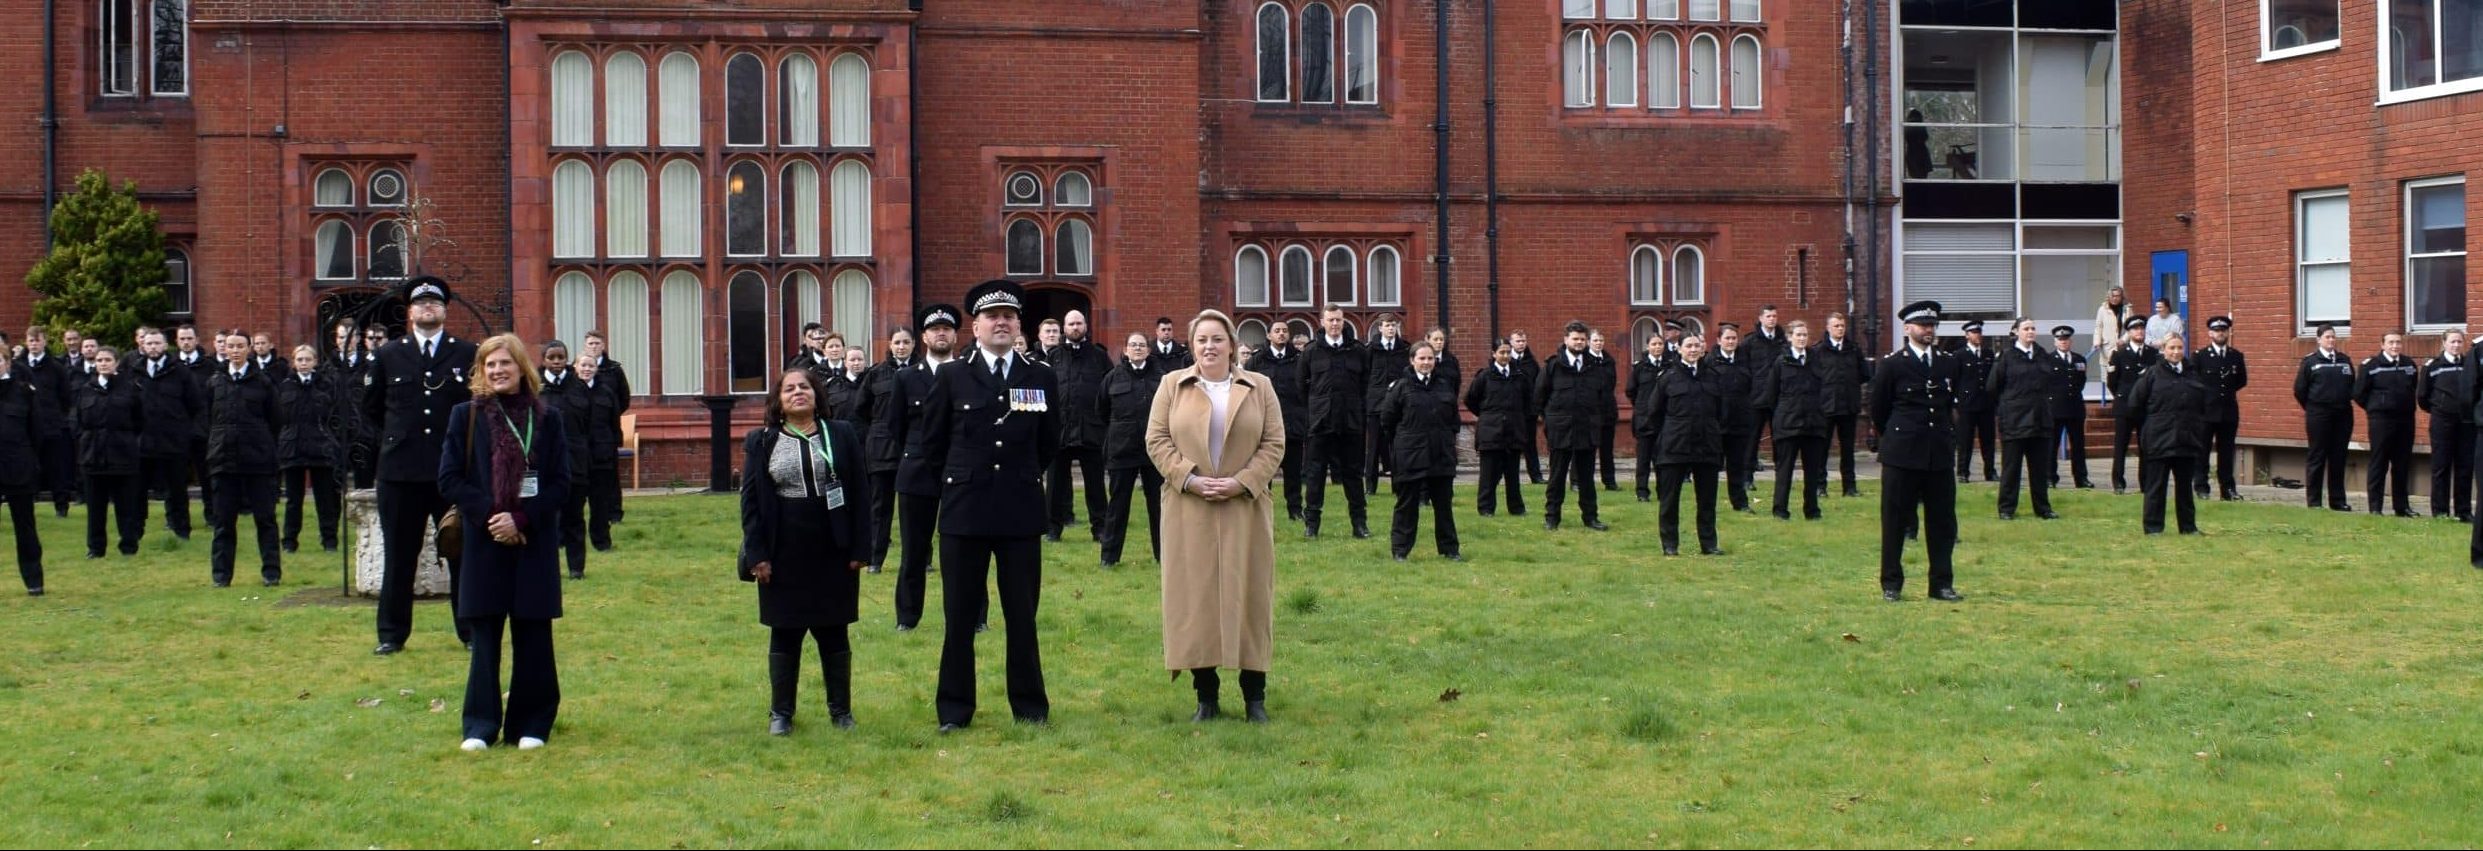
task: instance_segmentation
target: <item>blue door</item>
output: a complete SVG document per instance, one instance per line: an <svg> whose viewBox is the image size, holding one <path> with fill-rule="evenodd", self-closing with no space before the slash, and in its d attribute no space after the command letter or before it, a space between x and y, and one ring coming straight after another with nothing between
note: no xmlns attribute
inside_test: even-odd
<svg viewBox="0 0 2483 851"><path fill-rule="evenodd" d="M2175 313L2183 317L2186 326L2190 314L2189 267L2188 251L2159 251L2152 254L2153 298L2171 300ZM2142 311L2142 315L2153 310L2151 301Z"/></svg>

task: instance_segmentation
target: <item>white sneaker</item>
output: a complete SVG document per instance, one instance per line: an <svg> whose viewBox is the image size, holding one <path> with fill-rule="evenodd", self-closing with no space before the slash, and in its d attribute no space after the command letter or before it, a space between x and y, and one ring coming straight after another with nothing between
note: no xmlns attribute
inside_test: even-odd
<svg viewBox="0 0 2483 851"><path fill-rule="evenodd" d="M520 738L518 745L519 750L528 750L540 748L546 744L545 740L529 736Z"/></svg>
<svg viewBox="0 0 2483 851"><path fill-rule="evenodd" d="M474 752L484 751L489 747L489 743L479 738L467 738L461 743L460 747L461 751Z"/></svg>

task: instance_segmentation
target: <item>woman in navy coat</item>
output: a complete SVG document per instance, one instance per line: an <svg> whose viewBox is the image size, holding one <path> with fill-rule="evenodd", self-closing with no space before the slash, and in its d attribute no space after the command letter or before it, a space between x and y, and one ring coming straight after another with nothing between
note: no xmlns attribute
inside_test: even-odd
<svg viewBox="0 0 2483 851"><path fill-rule="evenodd" d="M439 489L459 510L464 530L462 573L457 591L456 614L472 635L472 656L463 714L464 750L482 750L511 733L521 749L541 747L550 736L560 701L551 625L561 615L560 516L570 489L568 438L557 410L540 399L540 379L522 340L512 333L489 338L478 347L471 380L473 401L452 408L440 464ZM506 710L502 707L499 668L503 621L508 622L513 661Z"/></svg>
<svg viewBox="0 0 2483 851"><path fill-rule="evenodd" d="M848 628L857 619L859 574L875 553L871 532L872 485L863 443L852 422L827 418L813 374L798 365L781 370L769 399L767 425L746 436L741 491L742 543L739 578L757 583L760 621L771 629L769 661L771 687L770 734L787 735L791 730L802 648L806 635L817 639L832 724L843 729L854 726L850 696L851 650Z"/></svg>

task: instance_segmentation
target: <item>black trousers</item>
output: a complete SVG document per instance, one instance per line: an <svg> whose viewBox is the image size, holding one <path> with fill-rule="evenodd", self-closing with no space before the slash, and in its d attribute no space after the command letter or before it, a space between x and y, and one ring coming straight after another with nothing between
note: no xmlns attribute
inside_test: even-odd
<svg viewBox="0 0 2483 851"><path fill-rule="evenodd" d="M1696 503L1695 512L1696 532L1702 550L1712 550L1718 547L1717 520L1717 484L1718 464L1664 464L1659 467L1659 530L1661 542L1667 551L1677 549L1679 541L1679 500L1684 478L1694 481Z"/></svg>
<svg viewBox="0 0 2483 851"><path fill-rule="evenodd" d="M1773 441L1777 436L1772 425L1774 418L1775 409L1771 407L1756 409L1757 426L1747 457L1748 466L1755 472L1760 466L1760 448L1763 440L1768 442L1772 452Z"/></svg>
<svg viewBox="0 0 2483 851"><path fill-rule="evenodd" d="M1596 445L1604 489L1609 490L1618 490L1616 471L1616 447L1617 437L1612 423L1605 423L1597 429Z"/></svg>
<svg viewBox="0 0 2483 851"><path fill-rule="evenodd" d="M1548 521L1559 521L1566 491L1572 487L1577 491L1580 515L1586 522L1595 522L1598 518L1598 496L1593 480L1594 451L1591 446L1583 450L1551 450L1550 477L1547 485L1545 516Z"/></svg>
<svg viewBox="0 0 2483 851"><path fill-rule="evenodd" d="M2091 482L2087 459L2085 429L2087 419L2082 416L2075 419L2063 421L2055 428L2054 441L2068 456L2072 476L2075 483L2086 484ZM2057 462L2052 455L2047 455L2042 466L2048 474L2048 481L2057 488L2060 481Z"/></svg>
<svg viewBox="0 0 2483 851"><path fill-rule="evenodd" d="M382 587L377 608L377 630L380 643L405 644L412 631L413 590L426 524L435 523L451 506L432 481L380 481L376 493L384 553ZM487 518L463 518L468 534L482 534ZM459 573L456 560L448 560L452 607ZM467 624L461 620L455 623L460 640L469 640Z"/></svg>
<svg viewBox="0 0 2483 851"><path fill-rule="evenodd" d="M35 491L30 489L0 496L7 503L14 542L17 565L26 588L30 590L44 588L43 550L35 520Z"/></svg>
<svg viewBox="0 0 2483 851"><path fill-rule="evenodd" d="M976 706L974 639L977 625L990 600L985 576L994 572L1005 623L1007 693L1014 717L1027 721L1048 721L1049 707L1042 674L1036 624L1042 578L1041 541L1034 537L989 537L942 534L940 544L944 593L945 636L936 689L936 709L939 722L964 726L971 722Z"/></svg>
<svg viewBox="0 0 2483 851"><path fill-rule="evenodd" d="M2122 416L2116 405L2114 412L2114 425L2112 481L2116 492L2127 488L2126 465L2132 445L2139 437L2139 425L2133 418ZM2145 462L2141 457L2139 464L2143 478Z"/></svg>
<svg viewBox="0 0 2483 851"><path fill-rule="evenodd" d="M1737 511L1748 511L1751 506L1751 491L1754 487L1756 432L1740 432L1726 431L1723 436L1725 459L1723 467L1726 488L1732 507Z"/></svg>
<svg viewBox="0 0 2483 851"><path fill-rule="evenodd" d="M1997 506L2001 517L2013 517L2019 505L2018 492L2022 478L2031 492L2033 508L2039 514L2051 512L2048 492L2053 456L2051 441L2045 437L2003 439L2001 473Z"/></svg>
<svg viewBox="0 0 2483 851"><path fill-rule="evenodd" d="M1327 481L1332 477L1343 488L1351 520L1358 525L1367 522L1367 507L1364 488L1363 461L1364 435L1344 433L1311 434L1305 453L1305 519L1315 524L1323 511Z"/></svg>
<svg viewBox="0 0 2483 851"><path fill-rule="evenodd" d="M901 547L900 562L894 595L895 618L897 626L910 629L918 625L923 612L927 577L940 503L939 497L900 494L898 498Z"/></svg>
<svg viewBox="0 0 2483 851"><path fill-rule="evenodd" d="M1481 470L1478 485L1478 511L1485 515L1493 514L1497 507L1497 497L1505 490L1507 515L1512 516L1523 516L1526 512L1519 471L1521 450L1509 449L1479 450Z"/></svg>
<svg viewBox="0 0 2483 851"><path fill-rule="evenodd" d="M239 515L246 510L252 516L263 580L281 579L281 561L276 513L277 476L255 474L224 474L216 477L215 498L211 508L215 515L213 543L211 549L211 572L215 581L228 582L233 577L237 545Z"/></svg>
<svg viewBox="0 0 2483 851"><path fill-rule="evenodd" d="M1995 448L1998 444L1995 410L1968 411L1961 408L1957 413L1955 431L1958 441L1955 468L1960 479L1969 476L1974 468L1970 465L1975 449L1979 446L1986 481L1995 478ZM2083 464L2082 446L2079 463ZM2079 476L2082 481L2086 475L2081 471Z"/></svg>
<svg viewBox="0 0 2483 851"><path fill-rule="evenodd" d="M1956 484L1951 469L1922 470L1888 467L1883 470L1880 583L1884 591L1901 591L1904 584L1903 554L1906 531L1915 523L1916 511L1920 509L1922 536L1928 555L1928 578L1932 591L1953 588L1952 554L1957 537Z"/></svg>
<svg viewBox="0 0 2483 851"><path fill-rule="evenodd" d="M145 520L145 492L137 477L125 474L87 474L84 492L87 517L87 548L90 556L99 557L105 552L107 516L117 520L118 550L122 555L135 555L143 535Z"/></svg>
<svg viewBox="0 0 2483 851"><path fill-rule="evenodd" d="M2348 509L2345 487L2346 464L2353 421L2352 407L2347 406L2306 407L2304 415L2308 441L2306 460L2305 487L2309 507L2319 507L2322 503L2323 485L2328 506L2338 510Z"/></svg>
<svg viewBox="0 0 2483 851"><path fill-rule="evenodd" d="M2179 531L2185 534L2197 532L2193 487L2189 485L2196 480L2203 459L2193 456L2148 459L2142 468L2141 477L2144 491L2143 506L2143 530L2151 534L2163 532L2167 491L2173 492Z"/></svg>
<svg viewBox="0 0 2483 851"><path fill-rule="evenodd" d="M1422 506L1427 502L1432 508L1435 546L1438 553L1444 556L1456 555L1461 551L1453 514L1453 474L1412 480L1400 478L1391 483L1396 498L1390 533L1391 553L1401 557L1410 553L1414 543Z"/></svg>
<svg viewBox="0 0 2483 851"><path fill-rule="evenodd" d="M2237 487L2237 477L2234 469L2237 453L2238 418L2206 424L2215 458L2214 464L2217 482L2221 493L2234 493ZM2202 463L2198 473L2199 491L2205 494L2207 471ZM2471 455L2467 454L2466 469L2471 470Z"/></svg>
<svg viewBox="0 0 2483 851"><path fill-rule="evenodd" d="M1156 561L1161 564L1161 493L1164 481L1160 472L1150 464L1113 469L1109 473L1109 497L1104 514L1095 514L1097 539L1101 546L1101 561L1107 565L1119 563L1122 555L1132 510L1133 484L1141 490L1149 517L1150 552Z"/></svg>
<svg viewBox="0 0 2483 851"><path fill-rule="evenodd" d="M1289 432L1280 464L1283 481L1283 496L1288 517L1299 519L1303 509L1302 496L1303 451L1301 441L1296 439Z"/></svg>
<svg viewBox="0 0 2483 851"><path fill-rule="evenodd" d="M1541 484L1545 481L1541 458L1541 449L1536 438L1540 433L1540 421L1538 417L1528 416L1523 425L1526 443L1523 452L1527 474L1531 483Z"/></svg>
<svg viewBox="0 0 2483 851"><path fill-rule="evenodd" d="M374 488L376 484L377 447L357 440L349 454L349 460L355 488L360 489Z"/></svg>
<svg viewBox="0 0 2483 851"><path fill-rule="evenodd" d="M1635 494L1642 500L1650 498L1653 492L1650 487L1651 476L1654 472L1659 435L1643 435L1635 435L1634 484Z"/></svg>
<svg viewBox="0 0 2483 851"><path fill-rule="evenodd" d="M1359 435L1362 478L1361 482L1364 493L1374 495L1379 492L1379 480L1383 473L1392 471L1392 460L1386 447L1379 445L1379 434L1380 430L1376 411L1365 415L1363 429Z"/></svg>
<svg viewBox="0 0 2483 851"><path fill-rule="evenodd" d="M897 496L895 486L896 471L892 470L870 472L871 491L873 498L872 511L873 557L870 564L874 569L885 564L891 541L891 535L897 508Z"/></svg>
<svg viewBox="0 0 2483 851"><path fill-rule="evenodd" d="M1855 464L1855 443L1858 425L1858 414L1845 414L1828 416L1831 427L1831 437L1836 443L1841 485L1844 493L1854 493L1857 487Z"/></svg>
<svg viewBox="0 0 2483 851"><path fill-rule="evenodd" d="M2473 500L2475 426L2471 423L2435 415L2431 418L2431 512L2434 517L2453 516L2463 519L2471 516Z"/></svg>
<svg viewBox="0 0 2483 851"><path fill-rule="evenodd" d="M333 549L339 542L340 494L337 471L330 467L286 467L281 473L285 495L284 543L289 547L297 547L303 523L303 506L306 487L314 496L317 527L322 547ZM568 518L564 515L564 526Z"/></svg>
<svg viewBox="0 0 2483 851"><path fill-rule="evenodd" d="M2370 510L2375 514L2383 511L2381 499L2384 483L2391 498L2390 507L2398 514L2410 513L2410 479L2414 429L2412 415L2373 415L2370 419L2371 455L2366 474L2366 485Z"/></svg>
<svg viewBox="0 0 2483 851"><path fill-rule="evenodd" d="M621 519L622 507L622 496L617 466L603 466L598 464L591 466L589 474L589 507L591 511L589 526L590 541L597 550L609 550L611 546L610 527Z"/></svg>
<svg viewBox="0 0 2483 851"><path fill-rule="evenodd" d="M207 459L207 442L203 433L192 436L188 453L188 468L184 477L185 482L194 482L199 486L201 501L210 508L213 504L214 481ZM183 508L183 517L186 524L186 508Z"/></svg>
<svg viewBox="0 0 2483 851"><path fill-rule="evenodd" d="M65 516L78 491L79 472L75 455L75 442L73 434L63 432L38 437L37 448L40 480L50 493L56 512L60 516Z"/></svg>
<svg viewBox="0 0 2483 851"><path fill-rule="evenodd" d="M571 482L572 490L559 520L561 547L568 570L574 576L583 576L588 544L586 533L585 510L591 488L591 471L581 474L574 471Z"/></svg>
<svg viewBox="0 0 2483 851"><path fill-rule="evenodd" d="M1050 531L1056 536L1062 527L1076 520L1072 504L1072 486L1070 478L1070 463L1077 462L1081 471L1087 520L1091 525L1104 516L1106 508L1105 486L1106 472L1101 451L1093 446L1060 448L1046 474L1046 494L1048 502Z"/></svg>
<svg viewBox="0 0 2483 851"><path fill-rule="evenodd" d="M494 616L460 619L460 630L472 635L473 646L463 710L463 736L493 743L527 737L548 741L558 712L560 695L551 620ZM505 712L501 699L500 661L504 621L509 637L511 668Z"/></svg>
<svg viewBox="0 0 2483 851"><path fill-rule="evenodd" d="M177 536L186 539L192 532L192 518L189 500L189 463L187 459L175 457L157 458L142 457L139 462L139 475L138 484L142 497L148 490L161 490L163 494L168 528ZM136 515L142 524L147 518L148 510L143 500ZM212 510L211 502L207 507Z"/></svg>
<svg viewBox="0 0 2483 851"><path fill-rule="evenodd" d="M1797 464L1802 472L1803 517L1817 520L1821 515L1819 496L1824 489L1828 438L1824 436L1790 436L1778 434L1774 441L1776 475L1774 493L1773 512L1778 515L1789 515L1791 489Z"/></svg>

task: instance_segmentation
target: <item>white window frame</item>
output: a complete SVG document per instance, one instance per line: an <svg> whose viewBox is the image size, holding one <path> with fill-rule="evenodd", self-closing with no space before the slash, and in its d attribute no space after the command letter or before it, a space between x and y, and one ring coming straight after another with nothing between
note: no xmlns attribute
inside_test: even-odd
<svg viewBox="0 0 2483 851"><path fill-rule="evenodd" d="M105 97L136 97L140 89L141 76L151 78L152 61L141 64L140 56L146 56L151 60L151 43L142 50L138 40L145 31L152 14L151 0L97 0L98 66L98 94ZM113 61L116 42L127 46L130 66L128 79L115 88ZM129 23L138 31L134 33L116 32L113 7L122 2L129 3Z"/></svg>
<svg viewBox="0 0 2483 851"><path fill-rule="evenodd" d="M2401 265L2401 291L2405 308L2406 327L2416 333L2460 330L2467 325L2467 321L2448 323L2418 323L2414 314L2414 265L2417 260L2455 257L2463 259L2470 255L2462 244L2456 251L2416 254L2414 248L2416 207L2412 198L2417 190L2445 186L2461 186L2461 221L2471 221L2471 203L2463 198L2463 188L2467 182L2464 174L2407 181L2401 187L2399 198L2402 211L2400 223L2402 234L2400 244L2404 259ZM2468 320L2474 318L2470 310Z"/></svg>
<svg viewBox="0 0 2483 851"><path fill-rule="evenodd" d="M190 93L192 45L187 25L188 0L142 0L146 7L142 13L145 18L144 30L147 44L145 54L148 60L144 75L150 93L157 97L188 97ZM155 75L159 43L155 27L157 20L154 7L167 2L180 4L183 33L181 38L182 56L182 87L177 90L168 90L157 87L158 80Z"/></svg>
<svg viewBox="0 0 2483 851"><path fill-rule="evenodd" d="M1044 205L1046 196L1046 188L1042 179L1033 170L1021 169L1010 172L1004 179L1003 192L1003 206L1014 208L1038 208ZM1012 192L1012 185L1022 176L1033 183L1036 188L1033 199L1029 201L1016 200Z"/></svg>
<svg viewBox="0 0 2483 851"><path fill-rule="evenodd" d="M329 218L319 222L313 229L314 242L312 255L314 280L325 281L352 281L358 276L362 259L359 244L362 240L349 221L343 218ZM346 235L342 247L348 268L345 275L340 277L327 274L330 264L320 263L321 249L327 241L326 235L331 232L331 228ZM335 252L329 252L327 256L332 260Z"/></svg>
<svg viewBox="0 0 2483 851"><path fill-rule="evenodd" d="M1301 47L1298 52L1301 63L1296 72L1299 76L1301 102L1305 104L1334 104L1342 98L1340 65L1337 61L1338 47L1343 35L1344 19L1334 6L1317 0L1303 4L1295 23ZM1315 46L1311 44L1308 26L1313 7L1327 12L1329 28L1324 52L1328 61L1328 97L1316 100L1311 99L1311 71L1309 59Z"/></svg>
<svg viewBox="0 0 2483 851"><path fill-rule="evenodd" d="M1314 274L1319 289L1312 295L1315 303L1322 300L1342 306L1354 306L1360 303L1362 272L1359 256L1351 246L1337 243L1319 254ZM1330 286L1330 264L1339 251L1344 253L1347 267L1346 290L1341 296Z"/></svg>
<svg viewBox="0 0 2483 851"><path fill-rule="evenodd" d="M1402 307L1404 291L1403 272L1404 267L1403 252L1394 245L1384 244L1373 246L1365 255L1366 272L1363 277L1363 288L1368 307ZM1388 258L1386 264L1390 271L1388 278L1394 287L1391 298L1379 298L1373 285L1381 277L1377 270L1381 268L1383 254Z"/></svg>
<svg viewBox="0 0 2483 851"><path fill-rule="evenodd" d="M1260 103L1290 103L1293 95L1292 77L1293 71L1292 41L1294 30L1293 14L1283 3L1270 0L1255 7L1252 19L1254 37L1252 58L1254 69L1253 99ZM1272 7L1283 19L1284 43L1278 46L1282 52L1281 75L1283 91L1273 98L1266 96L1266 53L1264 17Z"/></svg>
<svg viewBox="0 0 2483 851"><path fill-rule="evenodd" d="M391 281L402 280L412 275L412 260L408 256L407 245L402 243L406 237L403 223L391 217L383 217L372 222L362 235L363 259L362 274L374 281ZM382 277L377 268L376 257L384 247L394 251L397 267L395 276ZM395 239L384 241L379 238L381 228L388 228L393 231ZM385 246L383 242L396 244Z"/></svg>
<svg viewBox="0 0 2483 851"><path fill-rule="evenodd" d="M1639 3L1635 0L1599 0L1600 14L1605 20L1615 20L1630 21L1639 19Z"/></svg>
<svg viewBox="0 0 2483 851"><path fill-rule="evenodd" d="M1691 38L1688 54L1689 107L1695 109L1721 109L1724 102L1723 45L1712 33L1701 32ZM1709 84L1705 99L1702 101L1699 83L1700 65L1699 47L1702 43L1708 46L1708 54L1706 72Z"/></svg>
<svg viewBox="0 0 2483 851"><path fill-rule="evenodd" d="M1093 224L1084 219L1075 217L1063 217L1055 228L1051 240L1053 253L1050 259L1055 275L1061 277L1092 278L1096 273L1095 230ZM1082 250L1084 266L1074 271L1067 268L1061 263L1063 246L1078 245ZM1069 238L1074 235L1083 237L1074 244Z"/></svg>
<svg viewBox="0 0 2483 851"><path fill-rule="evenodd" d="M1729 92L1727 102L1731 109L1756 111L1764 108L1766 60L1764 44L1754 35L1746 33L1735 36L1728 49L1726 60L1726 74ZM1741 46L1746 43L1750 45L1750 70L1746 80L1741 72ZM1747 103L1743 102L1745 82L1749 87L1750 97Z"/></svg>
<svg viewBox="0 0 2483 851"><path fill-rule="evenodd" d="M1375 105L1379 103L1381 87L1379 63L1380 42L1378 38L1379 18L1375 7L1367 3L1357 3L1348 7L1346 14L1344 62L1341 87L1347 105ZM1369 81L1368 96L1356 97L1353 92L1354 69L1358 66L1366 68ZM1357 20L1362 21L1359 31L1365 38L1357 39Z"/></svg>
<svg viewBox="0 0 2483 851"><path fill-rule="evenodd" d="M592 147L598 122L596 107L595 63L585 50L565 49L554 56L547 69L550 89L548 97L553 112L549 124L551 147ZM574 76L562 73L566 65Z"/></svg>
<svg viewBox="0 0 2483 851"><path fill-rule="evenodd" d="M2377 102L2381 105L2427 99L2483 90L2483 75L2455 81L2446 81L2392 91L2390 77L2394 37L2392 29L2388 24L2393 14L2393 5L2402 0L2378 0L2378 35L2377 70L2379 98ZM2434 35L2438 32L2437 12L2435 7Z"/></svg>
<svg viewBox="0 0 2483 851"><path fill-rule="evenodd" d="M719 182L719 212L723 218L724 256L734 258L767 256L774 233L771 226L774 219L774 202L765 165L760 160L744 158L726 164L724 179ZM755 251L736 251L733 244L736 219L732 210L734 194L731 187L735 172L748 165L759 184L751 193L758 199L757 246Z"/></svg>
<svg viewBox="0 0 2483 851"><path fill-rule="evenodd" d="M1597 45L1592 30L1577 27L1564 36L1561 73L1564 93L1563 104L1566 109L1594 108L1598 105L1597 74ZM1574 46L1577 52L1573 57L1570 52Z"/></svg>
<svg viewBox="0 0 2483 851"><path fill-rule="evenodd" d="M1093 181L1083 171L1067 170L1054 179L1053 191L1054 206L1072 209L1086 209L1094 206L1093 201L1094 192ZM1083 185L1083 194L1086 200L1082 202L1073 202L1069 200L1069 194L1065 189L1073 179Z"/></svg>
<svg viewBox="0 0 2483 851"><path fill-rule="evenodd" d="M2341 7L2339 36L2321 42L2308 42L2302 45L2282 49L2274 47L2273 30L2269 25L2271 18L2271 0L2259 0L2259 29L2261 37L2261 48L2259 61L2269 61L2309 54L2337 50L2341 47L2342 26Z"/></svg>
<svg viewBox="0 0 2483 851"><path fill-rule="evenodd" d="M1684 104L1683 57L1682 46L1677 35L1669 31L1659 31L1650 37L1644 51L1648 74L1645 101L1650 109L1681 109ZM1666 45L1663 52L1669 55L1668 61L1658 62L1658 44Z"/></svg>
<svg viewBox="0 0 2483 851"><path fill-rule="evenodd" d="M1305 308L1313 306L1316 302L1318 280L1322 270L1318 255L1314 254L1306 244L1294 243L1286 246L1275 255L1276 264L1272 269L1276 300L1281 306L1289 308ZM1299 251L1308 261L1305 265L1307 279L1303 283L1303 298L1297 300L1288 298L1284 291L1285 257Z"/></svg>
<svg viewBox="0 0 2483 851"><path fill-rule="evenodd" d="M194 272L187 249L178 247L166 248L166 280L164 284L168 297L166 314L181 316L194 315L196 299ZM177 298L172 295L177 288L179 294Z"/></svg>
<svg viewBox="0 0 2483 851"><path fill-rule="evenodd" d="M1637 246L1631 253L1627 270L1626 293L1629 303L1634 307L1661 307L1664 303L1664 284L1670 259L1668 255L1652 242ZM1651 256L1655 259L1653 279L1647 282L1646 292L1652 295L1653 299L1642 299L1639 286L1638 263L1640 258Z"/></svg>
<svg viewBox="0 0 2483 851"><path fill-rule="evenodd" d="M1563 10L1562 15L1565 20L1595 20L1600 14L1603 7L1603 0L1563 0Z"/></svg>
<svg viewBox="0 0 2483 851"><path fill-rule="evenodd" d="M1263 247L1256 245L1244 245L1237 249L1234 255L1233 266L1234 298L1236 306L1242 308L1267 308L1272 300L1274 274L1269 254ZM1243 286L1245 279L1243 263L1245 258L1255 253L1258 257L1260 278L1258 298L1254 300L1248 297Z"/></svg>
<svg viewBox="0 0 2483 851"><path fill-rule="evenodd" d="M2295 279L2296 314L2304 335L2309 335L2310 330L2324 324L2348 328L2351 323L2351 232L2352 210L2349 190L2339 188L2298 192L2293 197L2294 236L2292 250ZM2307 212L2311 201L2337 199L2345 201L2346 255L2332 260L2310 261L2303 257L2305 238L2308 232ZM2315 317L2310 314L2309 272L2314 267L2342 266L2348 271L2345 315L2338 317Z"/></svg>
<svg viewBox="0 0 2483 851"><path fill-rule="evenodd" d="M1727 0L1726 18L1733 23L1760 23L1764 21L1764 5L1762 0ZM1741 11L1746 2L1749 13L1745 18Z"/></svg>
<svg viewBox="0 0 2483 851"><path fill-rule="evenodd" d="M1705 305L1707 260L1704 249L1693 243L1684 243L1675 247L1668 259L1670 265L1667 284L1671 289L1667 294L1675 306L1689 307ZM1679 273L1679 264L1684 254L1695 258L1698 275L1698 291L1695 298L1686 298L1680 290L1682 277Z"/></svg>
<svg viewBox="0 0 2483 851"><path fill-rule="evenodd" d="M1013 277L1031 277L1044 275L1051 261L1050 235L1035 216L1023 215L1009 218L1004 224L1004 274ZM1013 261L1014 235L1020 223L1027 225L1036 236L1036 266L1032 270L1010 265Z"/></svg>
<svg viewBox="0 0 2483 851"><path fill-rule="evenodd" d="M336 209L355 207L354 198L359 188L356 180L347 170L337 167L330 167L321 170L314 176L313 187L313 207L323 209ZM346 189L344 201L336 203L325 203L318 200L320 185L332 175L341 179Z"/></svg>
<svg viewBox="0 0 2483 851"><path fill-rule="evenodd" d="M632 51L618 51L606 57L602 68L603 80L601 130L606 146L617 148L647 148L649 111L648 80L649 67L644 57ZM630 65L635 65L635 73L630 72Z"/></svg>
<svg viewBox="0 0 2483 851"><path fill-rule="evenodd" d="M1638 93L1639 74L1639 45L1635 34L1625 30L1615 30L1605 41L1602 64L1604 105L1612 107L1637 107L1641 101ZM1627 69L1616 69L1612 65L1619 51L1615 45L1627 44L1629 55ZM1627 92L1618 91L1618 87L1624 85L1630 88Z"/></svg>
<svg viewBox="0 0 2483 851"><path fill-rule="evenodd" d="M760 148L769 146L771 125L770 68L756 52L742 51L727 57L723 65L722 90L723 97L720 103L725 114L722 128L727 148ZM756 141L738 142L733 140L734 123L737 116L732 106L734 66L746 58L757 67L756 80L759 92L754 110L758 121Z"/></svg>
<svg viewBox="0 0 2483 851"><path fill-rule="evenodd" d="M367 201L367 206L375 208L400 208L406 206L411 194L410 182L401 170L391 167L383 167L372 171L362 190ZM378 181L384 176L393 176L399 184L398 198L394 201L383 200L377 190Z"/></svg>

